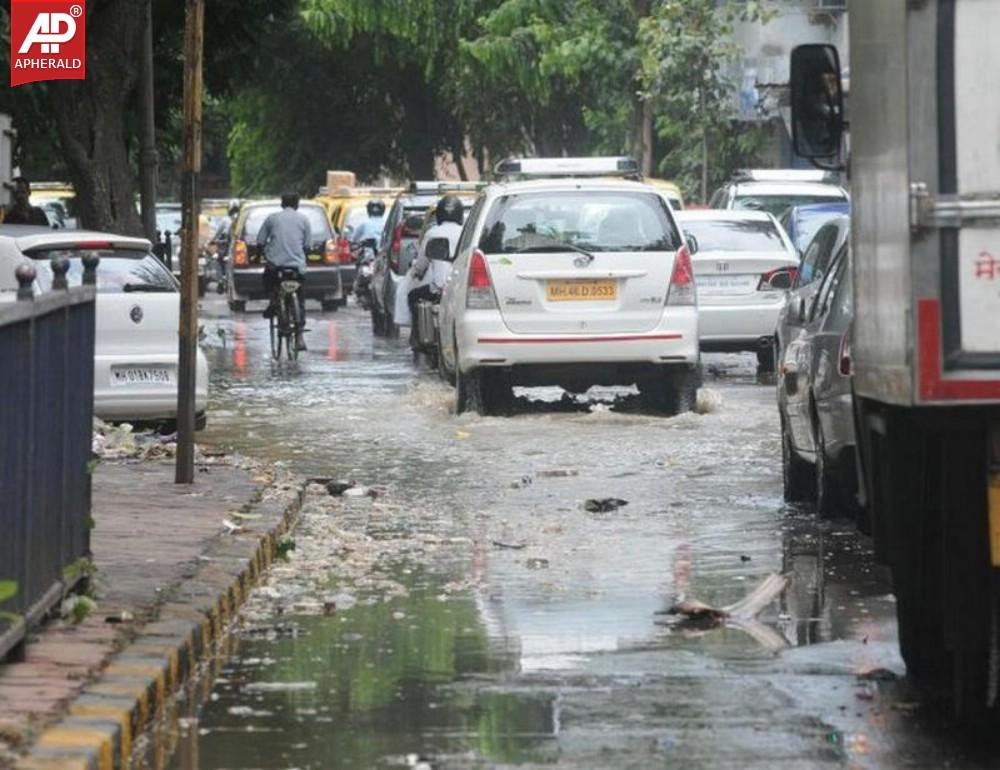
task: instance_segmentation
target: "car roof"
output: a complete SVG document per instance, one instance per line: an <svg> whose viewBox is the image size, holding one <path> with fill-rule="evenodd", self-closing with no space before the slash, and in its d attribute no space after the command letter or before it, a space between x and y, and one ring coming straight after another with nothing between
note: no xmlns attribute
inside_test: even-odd
<svg viewBox="0 0 1000 770"><path fill-rule="evenodd" d="M841 197L846 200L847 194L843 187L831 184L818 182L765 182L741 181L734 183L737 194L748 193L763 195L810 195L832 197Z"/></svg>
<svg viewBox="0 0 1000 770"><path fill-rule="evenodd" d="M697 209L678 211L674 213L679 222L692 221L769 221L774 218L769 212L754 210L728 209Z"/></svg>
<svg viewBox="0 0 1000 770"><path fill-rule="evenodd" d="M497 183L486 188L488 193L497 194L553 190L557 191L592 190L642 191L660 195L665 192L651 185L627 179L606 177L567 177L563 178L534 179L530 180Z"/></svg>
<svg viewBox="0 0 1000 770"><path fill-rule="evenodd" d="M50 247L70 247L89 242L108 242L119 248L133 248L147 251L151 249L151 243L144 238L89 230L55 230L48 227L20 225L0 225L0 239L13 244L19 251Z"/></svg>

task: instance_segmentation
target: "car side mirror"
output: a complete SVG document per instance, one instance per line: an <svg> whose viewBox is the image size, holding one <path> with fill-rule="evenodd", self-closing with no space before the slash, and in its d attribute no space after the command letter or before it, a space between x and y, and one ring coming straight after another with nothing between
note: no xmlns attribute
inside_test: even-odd
<svg viewBox="0 0 1000 770"><path fill-rule="evenodd" d="M452 257L450 243L447 238L440 237L436 237L428 240L426 247L426 255L428 259L436 261L451 261Z"/></svg>
<svg viewBox="0 0 1000 770"><path fill-rule="evenodd" d="M799 298L798 307L798 320L801 322L805 322L806 316L807 301L805 297Z"/></svg>
<svg viewBox="0 0 1000 770"><path fill-rule="evenodd" d="M693 256L697 253L699 249L699 245L697 239L694 235L690 233L685 233L685 239L689 254L689 255Z"/></svg>
<svg viewBox="0 0 1000 770"><path fill-rule="evenodd" d="M790 80L793 145L797 154L808 159L831 158L840 154L844 129L843 94L839 56L836 47L826 44L808 44L798 46L792 50Z"/></svg>

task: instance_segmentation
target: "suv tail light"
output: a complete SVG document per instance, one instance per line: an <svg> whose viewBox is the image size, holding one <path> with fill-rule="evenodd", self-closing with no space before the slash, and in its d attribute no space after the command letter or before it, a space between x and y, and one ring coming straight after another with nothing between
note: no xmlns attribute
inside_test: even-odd
<svg viewBox="0 0 1000 770"><path fill-rule="evenodd" d="M339 254L337 246L337 242L333 239L329 239L325 242L324 257L324 263L330 265L339 264Z"/></svg>
<svg viewBox="0 0 1000 770"><path fill-rule="evenodd" d="M238 240L234 243L233 256L233 263L234 267L246 267L249 263L248 250L246 242L242 240Z"/></svg>
<svg viewBox="0 0 1000 770"><path fill-rule="evenodd" d="M402 249L403 225L401 222L394 228L389 257L389 262L390 266L394 272L398 272L399 268L399 259Z"/></svg>
<svg viewBox="0 0 1000 770"><path fill-rule="evenodd" d="M468 277L468 286L466 302L466 307L472 309L496 309L497 305L489 272L483 252L477 249L473 253L470 261Z"/></svg>
<svg viewBox="0 0 1000 770"><path fill-rule="evenodd" d="M843 335L841 340L838 358L838 369L840 374L845 377L852 376L853 371L852 362L850 337L851 335L851 326L848 326Z"/></svg>
<svg viewBox="0 0 1000 770"><path fill-rule="evenodd" d="M350 247L350 242L345 236L340 236L337 240L337 250L339 262L342 264L349 264L356 261Z"/></svg>
<svg viewBox="0 0 1000 770"><path fill-rule="evenodd" d="M767 272L762 275L757 287L757 291L782 291L790 289L795 283L798 273L798 267L783 267Z"/></svg>
<svg viewBox="0 0 1000 770"><path fill-rule="evenodd" d="M696 295L693 268L689 251L686 245L680 247L676 252L671 280L668 290L666 305L676 306L696 304Z"/></svg>

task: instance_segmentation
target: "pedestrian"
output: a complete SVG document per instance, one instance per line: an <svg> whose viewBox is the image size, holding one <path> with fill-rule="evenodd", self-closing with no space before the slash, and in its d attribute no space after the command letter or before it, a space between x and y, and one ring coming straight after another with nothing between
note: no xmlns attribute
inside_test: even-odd
<svg viewBox="0 0 1000 770"><path fill-rule="evenodd" d="M268 216L259 230L257 242L264 252L265 264L263 275L264 288L270 301L268 307L264 312L264 317L271 318L276 311L275 292L279 284L279 272L283 267L297 270L300 286L297 293L300 307L300 325L297 335L296 345L299 350L306 350L302 335L305 319L304 285L308 250L312 241L311 228L307 217L298 211L299 195L292 193L287 193L281 196L281 210Z"/></svg>
<svg viewBox="0 0 1000 770"><path fill-rule="evenodd" d="M13 205L6 210L3 220L3 224L35 225L49 228L49 221L43 209L30 204L31 187L29 181L23 177L18 177L13 180Z"/></svg>

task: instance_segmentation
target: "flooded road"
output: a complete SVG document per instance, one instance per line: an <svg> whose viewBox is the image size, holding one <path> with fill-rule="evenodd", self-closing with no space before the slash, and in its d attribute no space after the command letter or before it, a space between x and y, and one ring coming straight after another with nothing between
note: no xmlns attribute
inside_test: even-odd
<svg viewBox="0 0 1000 770"><path fill-rule="evenodd" d="M238 645L199 716L197 754L202 768L509 768L986 767L949 736L946 720L901 675L890 585L848 523L826 522L784 506L774 386L757 382L750 356L706 356L705 412L668 419L637 413L626 391L602 390L585 403L567 403L556 390L525 392L514 418L484 418L452 414L453 390L414 365L403 342L373 339L367 316L355 309L310 318L309 352L296 364L270 362L264 321L253 313L234 317L213 301L204 318L213 384L209 427L202 440L286 463L302 475L351 481L366 488L337 498L319 484L311 486L289 562L279 564L247 604ZM722 606L738 601L771 572L787 575L790 585L749 627L723 626L694 632L671 626L664 611L682 597ZM608 498L628 504L598 513L586 501Z"/></svg>

